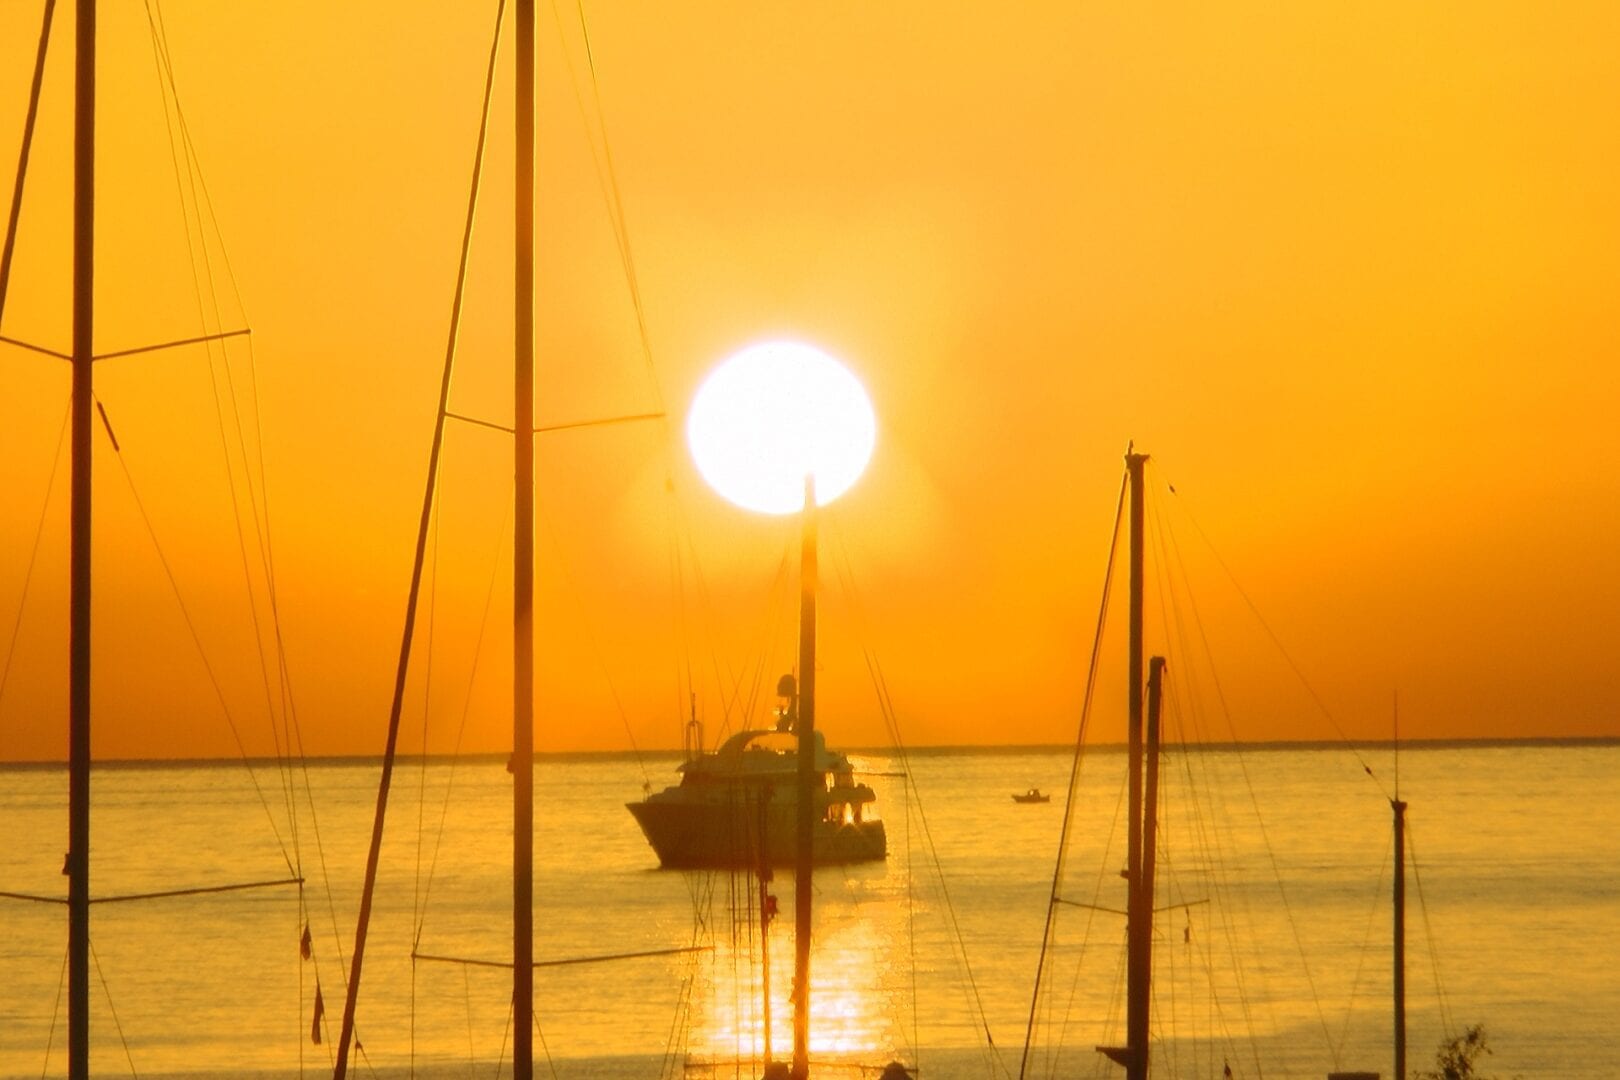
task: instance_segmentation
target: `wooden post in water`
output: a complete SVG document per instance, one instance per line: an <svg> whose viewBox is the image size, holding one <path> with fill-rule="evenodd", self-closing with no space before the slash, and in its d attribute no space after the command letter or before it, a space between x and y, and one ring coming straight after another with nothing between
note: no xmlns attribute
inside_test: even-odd
<svg viewBox="0 0 1620 1080"><path fill-rule="evenodd" d="M515 323L514 432L515 438L514 551L514 691L513 1004L513 1080L532 1080L534 1020L533 1003L533 667L534 385L535 18L534 0L517 0L515 11L516 44Z"/></svg>
<svg viewBox="0 0 1620 1080"><path fill-rule="evenodd" d="M806 475L801 542L801 599L800 618L797 797L795 873L795 909L794 1042L791 1080L807 1080L808 1068L813 837L816 771L814 725L817 565L817 531L814 474Z"/></svg>
<svg viewBox="0 0 1620 1080"><path fill-rule="evenodd" d="M1148 1003L1151 956L1151 894L1143 900L1143 694L1144 468L1148 455L1127 453L1130 490L1130 551L1128 684L1129 815L1128 849L1127 1058L1126 1065L1127 1080L1147 1080Z"/></svg>
<svg viewBox="0 0 1620 1080"><path fill-rule="evenodd" d="M70 683L69 812L68 1055L70 1080L89 1080L89 967L91 720L91 620L93 332L96 45L96 0L78 0L76 18L75 80L71 434L70 599Z"/></svg>

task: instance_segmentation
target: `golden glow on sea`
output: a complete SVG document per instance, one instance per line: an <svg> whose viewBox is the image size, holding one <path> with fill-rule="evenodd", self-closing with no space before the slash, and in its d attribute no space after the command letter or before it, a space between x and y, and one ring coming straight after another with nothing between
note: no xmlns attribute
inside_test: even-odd
<svg viewBox="0 0 1620 1080"><path fill-rule="evenodd" d="M880 1066L893 1054L896 1033L910 1004L896 995L907 970L904 895L902 890L873 890L882 894L859 900L857 905L842 903L818 906L811 961L810 1055L817 1063L844 1062L851 1065ZM704 997L696 1004L692 1053L720 1060L764 1058L764 1028L757 928L740 925L729 940L717 941ZM793 1055L793 1005L790 998L794 957L791 871L778 874L771 889L781 898L781 913L771 926L771 1059L786 1061ZM835 884L826 874L818 874L816 890L864 892L858 877L888 874L886 867L861 869L854 879ZM737 876L740 889L758 888L747 874Z"/></svg>
<svg viewBox="0 0 1620 1080"><path fill-rule="evenodd" d="M678 746L692 691L717 720L733 687L713 672L791 657L789 619L762 625L792 523L750 520L707 490L682 442L686 407L717 360L748 341L808 340L855 365L883 429L878 453L822 521L870 619L864 637L831 568L824 589L825 717L835 745L882 743L861 649L879 656L910 744L1069 742L1125 446L1135 439L1184 511L1183 553L1205 534L1351 738L1387 738L1397 689L1404 737L1620 735L1612 652L1620 636L1620 321L1620 155L1610 103L1620 100L1620 4L1471 3L962 5L923 21L909 5L773 6L725 0L646 16L638 4L567 6L539 35L538 424L661 412L670 420L543 435L538 448L537 746L546 751ZM192 3L162 19L188 143L177 152L143 7L105 4L98 21L97 350L111 351L251 326L252 337L98 363L95 387L123 450L96 433L94 745L97 758L239 755L224 701L250 755L274 755L283 724L267 718L264 575L245 585L235 513L263 504L290 685L310 754L381 752L468 196L494 11L431 3ZM63 759L67 650L66 364L0 342L0 759ZM487 750L510 747L509 629L483 611L509 608L511 445L492 429L458 424L447 436L435 540L434 689L429 748ZM61 352L70 335L72 14L58 5L1 335ZM512 34L503 39L451 406L459 415L511 424ZM1206 598L1203 611L1248 739L1336 739L1312 706L1217 625L1246 605ZM43 3L0 4L0 189L13 187ZM1124 737L1117 708L1097 718L1100 738ZM199 298L193 263L206 260L216 292ZM202 186L174 172L194 157Z"/></svg>

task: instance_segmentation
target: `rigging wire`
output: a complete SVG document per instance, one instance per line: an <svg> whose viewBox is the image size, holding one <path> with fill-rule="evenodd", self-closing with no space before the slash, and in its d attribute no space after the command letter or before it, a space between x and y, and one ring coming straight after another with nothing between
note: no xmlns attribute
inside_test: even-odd
<svg viewBox="0 0 1620 1080"><path fill-rule="evenodd" d="M161 566L173 592L178 607L230 731L237 745L242 761L257 794L289 872L295 877L299 875L252 764L218 677L208 658L201 636L186 604L171 564L158 539L156 531L137 488L122 450L116 450L114 454Z"/></svg>
<svg viewBox="0 0 1620 1080"><path fill-rule="evenodd" d="M966 943L935 839L900 735L897 717L881 665L871 650L863 647L863 654L876 690L880 709L902 762L902 773L915 801L918 821L922 829L926 849L930 854L958 959L966 976L967 986L964 992L977 1016L979 1028L985 1037L993 1066L1000 1066L1003 1073L1008 1072L996 1055L996 1044L988 1022L988 1013L969 959Z"/></svg>
<svg viewBox="0 0 1620 1080"><path fill-rule="evenodd" d="M543 518L546 534L556 554L569 594L576 604L579 623L585 630L585 635L594 653L630 746L634 759L646 785L650 788L651 778L646 762L631 725L629 716L598 637L593 628L584 594L568 561L553 519L548 515Z"/></svg>
<svg viewBox="0 0 1620 1080"><path fill-rule="evenodd" d="M1258 798L1224 690L1214 668L1212 648L1197 604L1189 592L1188 602L1203 654L1210 668L1212 682L1221 714L1231 735L1231 748L1237 760L1262 841L1294 940L1325 1038L1325 1044L1331 1051L1334 1042L1323 1004L1311 971L1302 935L1285 887L1278 858L1260 809ZM1287 654L1253 603L1242 589L1189 512L1188 517L1252 612L1275 644L1311 696L1332 720L1320 698L1304 679L1302 672ZM1163 529L1184 581L1187 577L1179 545L1172 529ZM1364 771L1382 791L1382 783L1351 745L1358 760L1363 760Z"/></svg>
<svg viewBox="0 0 1620 1080"><path fill-rule="evenodd" d="M107 1004L108 1009L126 1056L132 1078L137 1074L129 1042L117 1012L109 985L93 943L91 941L89 949Z"/></svg>
<svg viewBox="0 0 1620 1080"><path fill-rule="evenodd" d="M1212 898L1220 903L1210 922L1224 939L1231 966L1231 975L1245 1028L1250 1034L1248 1052L1258 1073L1264 1073L1253 1033L1256 1029L1245 967L1238 961L1244 957L1238 946L1239 937L1249 942L1255 955L1251 960L1263 969L1264 961L1259 955L1258 939L1254 934L1240 935L1238 923L1239 909L1245 918L1252 918L1248 903L1239 901L1242 896L1221 869L1230 861L1221 839L1221 831L1213 823L1224 818L1212 804L1206 813L1197 798L1189 798L1195 830L1206 850L1215 852L1209 874ZM1241 1057L1224 1006L1224 1001L1215 984L1214 957L1214 938L1214 934L1205 953L1205 970L1210 980L1210 1006L1219 1019L1226 1047L1231 1057ZM1203 778L1203 791L1218 791L1207 755L1199 755ZM1194 754L1183 754L1182 762L1190 792L1201 790L1193 774ZM1268 1018L1275 1024L1276 1020L1274 1004L1267 999ZM1173 679L1170 684L1171 700L1179 700Z"/></svg>
<svg viewBox="0 0 1620 1080"><path fill-rule="evenodd" d="M436 619L442 515L436 506L433 517L431 541L431 566L425 636L427 644L425 651L420 752L412 916L413 928L422 926L422 856L425 831L426 791L433 663ZM411 1072L414 1076L416 1053L417 985L416 942L413 942L410 983L409 1032L408 1042ZM471 682L469 682L469 700L471 695Z"/></svg>
<svg viewBox="0 0 1620 1080"><path fill-rule="evenodd" d="M1108 871L1114 846L1118 842L1121 822L1126 818L1128 779L1127 770L1119 770L1115 792L1114 809L1110 821L1109 831L1103 845L1104 857L1099 860L1088 904L1082 905L1086 912L1073 972L1063 1010L1059 1036L1047 1051L1046 1058L1049 1077L1056 1074L1061 1050L1074 1022L1082 975L1085 970L1086 957L1092 946L1092 934L1097 916L1103 909L1100 903L1105 885L1111 876ZM1122 992L1122 977L1125 954L1122 950L1117 958L1111 1010L1107 1015L1110 1020L1117 1020L1118 995ZM1048 1026L1052 1025L1055 1006L1047 1003L1044 1018ZM1052 946L1055 950L1057 925L1055 919L1052 926ZM1059 904L1070 903L1065 898L1059 897Z"/></svg>
<svg viewBox="0 0 1620 1080"><path fill-rule="evenodd" d="M692 529L674 475L673 462L676 439L669 420L665 393L656 368L646 305L628 225L622 186L619 180L602 97L598 67L582 1L576 0L575 13L589 84L589 105L564 32L563 19L554 0L550 5L562 44L562 53L587 140L618 251L628 297L632 307L642 359L646 367L660 425L669 521L671 578L675 596L673 615L676 640L683 644L677 664L675 715L685 716L690 694L697 692L689 643L686 568L688 558L699 599L699 610L711 626L717 620L696 548L691 542ZM711 650L719 687L738 684L720 674L717 654ZM729 713L722 723L722 733L729 728Z"/></svg>
<svg viewBox="0 0 1620 1080"><path fill-rule="evenodd" d="M200 160L179 100L161 8L161 0L147 0L149 17L156 38L161 44L164 69L175 109L175 128L180 132L188 159L193 163L193 180L201 197L194 200L201 233L201 215L206 209L216 244L219 248L226 282L230 285L233 297L239 310L246 310L235 274L224 232L220 227L206 183L206 178L195 164Z"/></svg>
<svg viewBox="0 0 1620 1080"><path fill-rule="evenodd" d="M1193 774L1194 754L1181 756L1190 792L1205 791L1211 803L1208 814L1196 813L1194 819L1202 844L1216 854L1211 867L1212 890L1222 897L1217 917L1233 961L1233 976L1246 1029L1251 1033L1249 1052L1258 1073L1262 1069L1257 1045L1252 1036L1255 1026L1250 995L1245 984L1246 975L1239 961L1236 892L1220 869L1230 862L1222 843L1222 832L1212 823L1233 818L1231 813L1218 813L1213 801L1225 786L1215 782L1209 755L1197 755L1197 763L1203 772L1204 782L1201 787ZM1184 710L1176 687L1186 684L1190 691L1198 670L1192 659L1200 654L1194 650L1179 600L1180 593L1171 582L1172 570L1180 569L1182 583L1189 581L1173 532L1166 524L1158 501L1154 503L1152 517L1162 625L1167 635L1174 631L1180 655L1188 658L1168 680L1173 717L1186 716L1202 736L1199 696L1190 693ZM1226 711L1224 693L1203 629L1198 607L1189 587L1186 597L1203 646L1202 654L1222 710ZM1256 965L1263 969L1256 937L1248 935ZM1268 1018L1276 1026L1275 1004L1266 998ZM1228 728L1232 731L1231 745L1236 748L1238 739L1228 713ZM1254 816L1259 818L1259 808L1250 784ZM1281 890L1281 878L1273 858L1274 875ZM1284 909L1292 924L1292 914L1283 895ZM1244 918L1251 917L1247 903L1241 905ZM1195 795L1190 801L1196 810L1201 810ZM1307 982L1311 976L1306 964Z"/></svg>
<svg viewBox="0 0 1620 1080"><path fill-rule="evenodd" d="M1393 844L1393 835L1386 834L1385 845L1379 861L1380 872L1375 891L1369 903L1368 914L1361 945L1357 955L1357 963L1353 978L1343 1026L1334 1057L1335 1061L1342 1060L1343 1049L1348 1042L1354 1004L1359 988L1378 914L1383 906L1382 890Z"/></svg>
<svg viewBox="0 0 1620 1080"><path fill-rule="evenodd" d="M557 1080L558 1076L556 1065L544 1036L539 1020L538 1012L534 1012L533 1017L534 1032L540 1043L548 1068L553 1080Z"/></svg>
<svg viewBox="0 0 1620 1080"><path fill-rule="evenodd" d="M1162 1058L1173 1075L1182 1071L1179 1067L1182 1039L1173 1037L1178 1030L1176 950L1159 948L1154 953L1155 958L1164 958L1169 969L1167 978L1154 978L1151 982L1152 994L1149 1014L1157 1023ZM1168 783L1160 783L1158 793L1155 868L1155 893L1169 895L1178 884L1178 850L1172 839L1175 835L1173 825L1180 823L1171 811L1173 804L1167 797ZM1173 710L1164 710L1161 704L1161 748L1160 757L1162 762L1162 731L1174 725ZM1162 935L1164 930L1162 921L1155 916L1153 924L1155 935ZM1150 910L1157 912L1156 895L1148 897ZM1164 998L1168 998L1168 1010L1160 1004ZM1196 1058L1197 1045L1194 1041L1193 1053ZM1163 1016L1167 1010L1169 1015L1166 1023Z"/></svg>
<svg viewBox="0 0 1620 1080"><path fill-rule="evenodd" d="M278 673L277 683L282 692L281 731L276 730L277 700L271 686L269 649L248 557L248 547L226 419L227 401L236 450L240 461L261 572L273 606L274 582L268 535L268 504L254 476L229 349L222 342L206 341L210 380L228 489L270 729L277 757L286 808L296 850L297 814L287 716L286 680ZM201 166L185 122L159 0L147 0L144 6L168 135L177 193L181 208L198 319L206 336L224 326L203 214L207 193L201 182ZM231 275L238 310L242 310L242 299ZM262 428L257 430L262 480ZM277 652L277 665L284 673L285 659ZM224 374L225 394L221 399L220 370ZM280 644L279 618L274 638ZM252 357L252 341L248 338L247 352Z"/></svg>
<svg viewBox="0 0 1620 1080"><path fill-rule="evenodd" d="M582 0L576 0L576 11L589 74L596 121L591 144L592 155L597 167L599 181L605 185L604 198L607 203L634 312L644 360L647 367L658 411L665 413L665 401L652 357L653 353L643 299L628 230L621 191L608 136L597 71ZM565 44L563 52L582 117L590 127L574 73L571 58ZM561 18L552 0L553 15L561 34ZM659 421L668 434L667 416ZM600 158L597 157L597 138L600 142Z"/></svg>
<svg viewBox="0 0 1620 1080"><path fill-rule="evenodd" d="M912 1044L918 1070L922 1067L922 1046L920 1032L920 1009L916 1007L919 1000L919 969L916 942L916 875L914 871L913 824L914 802L912 798L910 785L903 783L902 788L905 810L904 846L907 870L906 891L906 908L908 931L910 942L910 978L912 1002Z"/></svg>
<svg viewBox="0 0 1620 1080"><path fill-rule="evenodd" d="M45 1052L45 1059L41 1074L41 1080L45 1080L50 1068L50 1061L56 1028L60 1016L62 999L66 985L69 956L69 951L64 947L63 961L59 977L58 987L47 1036Z"/></svg>
<svg viewBox="0 0 1620 1080"><path fill-rule="evenodd" d="M272 738L278 760L297 877L303 877L300 825L293 758L297 757L340 964L344 954L297 711L279 606L255 354L250 337L246 344L247 390L252 411L254 453L249 451L236 380L227 346L220 342L219 362L224 371L231 415L251 514L268 610L270 645L260 616L258 599L254 590L218 380L214 365L214 342L205 343L210 361L210 376L243 573ZM145 8L169 140L177 192L181 205L198 316L205 331L217 332L223 324L207 236L211 225L223 272L239 312L246 308L182 106L159 0L149 0ZM308 896L301 885L298 894L298 922L309 926ZM271 690L266 653L273 654L276 688ZM310 954L319 987L320 962L316 950ZM194 223L199 243L191 243ZM281 728L275 727L279 703ZM300 964L300 999L302 995L302 968Z"/></svg>
<svg viewBox="0 0 1620 1080"><path fill-rule="evenodd" d="M440 471L439 452L450 387L451 367L458 342L463 299L492 101L493 85L505 8L504 0L498 5L486 69L484 91L471 185L453 299L429 487L424 514L431 514L432 555L426 620L421 741L412 924L409 1039L412 1072L415 1066L418 955L427 923L427 912L448 822L448 814L459 766L500 563L514 508L508 505L490 559L490 575L476 637L432 851L425 879L422 867L426 807L432 680L444 496L434 497ZM464 987L468 1004L469 1061L474 1053L469 985ZM428 538L419 535L419 561L421 543ZM404 650L408 660L409 636Z"/></svg>
<svg viewBox="0 0 1620 1080"><path fill-rule="evenodd" d="M1031 1002L1019 1072L1022 1077L1028 1064L1047 955L1051 941L1073 818L1073 810L1080 781L1084 748L1100 661L1101 647L1125 507L1128 475L1122 479L1105 570L1096 629L1082 701L1081 710L1056 858Z"/></svg>
<svg viewBox="0 0 1620 1080"><path fill-rule="evenodd" d="M1364 772L1388 799L1389 793L1378 776L1345 731L1292 656L1283 645L1280 639L1223 558L1186 503L1178 500L1178 504L1184 508L1188 520L1232 585L1317 708L1337 734L1340 740L1362 766ZM1171 495L1177 495L1175 485L1168 484Z"/></svg>
<svg viewBox="0 0 1620 1080"><path fill-rule="evenodd" d="M448 812L462 756L461 752L470 716L477 674L482 655L482 648L489 625L500 561L510 529L512 507L508 506L497 536L496 549L491 553L489 581L486 590L482 615L474 643L461 715L450 757L450 770L446 783L434 845L422 893L420 914L414 930L412 945L413 953L419 948L425 931L427 912L448 822Z"/></svg>
<svg viewBox="0 0 1620 1080"><path fill-rule="evenodd" d="M692 999L696 976L696 960L689 959L677 992L677 1006L672 1015L669 1031L666 1036L665 1049L660 1064L660 1079L673 1078L681 1061L677 1049L689 1039L692 1021Z"/></svg>
<svg viewBox="0 0 1620 1080"><path fill-rule="evenodd" d="M218 233L218 224L200 175L195 149L184 121L160 9L154 0L149 0L145 9L169 139L170 153L185 231L197 313L205 329L210 326L209 307L213 312L213 328L220 325L218 298L203 223L204 206ZM282 787L295 856L289 857L287 847L241 737L241 733L225 700L222 688L207 657L167 556L158 542L156 530L135 485L126 459L114 438L113 446L137 507L170 584L248 772L284 859L293 875L301 878L301 869L295 866L298 830L296 809L289 782ZM278 763L285 769L282 736L276 729L275 695L271 692L266 655L265 635L260 619L253 579L247 557L242 510L237 497L235 472L224 427L224 410L217 377L212 365L213 349L209 347L210 368L222 446L225 451L225 472L230 489L243 572L258 651L261 680L264 684L270 727ZM0 311L3 311L26 172L55 0L46 0L45 9L14 196L10 212L0 275ZM265 572L265 581L274 605L274 578L268 558L268 517L260 514L260 499L254 494L253 477L241 420L239 401L227 355L223 361L232 409L236 422L237 443ZM8 647L4 673L0 675L0 694L7 680L16 640L15 631ZM278 652L285 715L288 690L284 652ZM25 601L40 540L37 532L24 584ZM192 227L195 221L202 255L192 240ZM261 482L263 474L262 439L258 441ZM232 274L230 280L239 305L241 297ZM277 648L281 646L279 622L276 628ZM184 180L180 163L182 155L186 162ZM105 409L98 400L97 406L106 422ZM189 185L192 200L187 201L186 192ZM19 605L18 620L20 625L23 608ZM203 279L208 283L206 300ZM52 479L57 468L53 463ZM60 436L57 463L60 458Z"/></svg>
<svg viewBox="0 0 1620 1080"><path fill-rule="evenodd" d="M242 394L226 343L205 341L219 436L233 511L244 584L255 639L271 737L276 753L297 876L303 878L298 782L300 778L341 969L345 951L338 926L327 861L302 736L280 612L255 352L251 338L246 341L246 391L250 406L253 437L251 450L242 408ZM149 0L145 9L169 139L177 193L181 204L197 311L203 330L216 332L223 324L215 266L207 237L211 228L224 278L239 312L246 309L181 102L160 1ZM254 583L226 420L227 401L235 449L241 468L267 610L263 619ZM300 926L310 926L308 893L299 886L297 913ZM321 983L319 950L309 949L317 989ZM224 393L222 398L219 369L223 369ZM300 964L300 1000L304 991Z"/></svg>
<svg viewBox="0 0 1620 1080"><path fill-rule="evenodd" d="M665 485L671 507L667 512L673 526L679 524L681 516L672 466L672 438L663 391L655 366L647 318L606 123L594 55L582 3L575 8L588 73L594 112L588 108L557 3L553 0L550 6L576 106L587 134L587 140L635 319L639 348L648 373L661 435ZM688 642L684 575L677 529L672 527L669 542L669 566L675 600L672 609L675 639L679 643ZM686 716L688 695L696 692L689 649L682 648L676 660L674 716ZM696 575L702 577L694 552L693 565Z"/></svg>
<svg viewBox="0 0 1620 1080"><path fill-rule="evenodd" d="M388 793L406 687L423 558L441 465L440 461L467 278L472 234L475 220L490 119L495 72L506 0L499 0L486 68L484 90L456 275L423 502L414 549L412 580L406 605L401 642L390 709L388 733L357 926L351 976L345 982L344 1018L337 1053L345 1059L357 1002L360 971L382 839Z"/></svg>
<svg viewBox="0 0 1620 1080"><path fill-rule="evenodd" d="M1450 1038L1457 1030L1448 995L1444 987L1436 944L1437 938L1434 933L1427 904L1411 826L1409 820L1406 829L1406 837L1422 914L1438 1004L1441 1014L1443 1032Z"/></svg>
<svg viewBox="0 0 1620 1080"><path fill-rule="evenodd" d="M64 413L41 508L23 578L23 582L16 615L6 649L4 662L0 666L0 703L3 703L17 644L20 638L20 631L49 509L51 497L62 459L62 451L68 428L70 409Z"/></svg>
<svg viewBox="0 0 1620 1080"><path fill-rule="evenodd" d="M678 1039L683 1043L689 1034L695 1006L692 999L696 988L699 963L704 959L695 952L688 956L685 980L680 988L677 1007L672 1017L670 1033L665 1052L665 1075L675 1075ZM714 937L714 897L717 875L705 872L682 873L682 881L688 892L693 920L691 941L695 944ZM707 958L711 971L716 970L720 961L715 950L711 949Z"/></svg>
<svg viewBox="0 0 1620 1080"><path fill-rule="evenodd" d="M423 661L422 715L418 784L417 819L413 884L412 926L418 928L423 924L422 906L423 900L422 859L425 832L426 788L432 696L433 669L441 542L442 510L435 505L431 529L431 550L425 635L426 645ZM410 982L409 1032L408 1040L410 1067L414 1076L416 1055L417 977L416 947L419 942L413 940ZM469 680L468 697L470 701L472 684Z"/></svg>
<svg viewBox="0 0 1620 1080"><path fill-rule="evenodd" d="M201 201L198 185L200 169L188 133L181 131L177 139L177 126L185 123L157 0L146 0L145 7L160 97L163 101L177 198L181 207L196 314L206 337L223 326L206 235L201 219ZM258 620L258 605L252 589L240 503L225 422L225 400L230 402L238 453L242 459L261 563L264 538L258 497L253 485L237 394L227 352L221 350L220 365L224 370L227 392L222 399L213 343L205 341L219 437L226 465L225 472L249 598L267 703L272 699L264 654L264 636ZM278 758L282 749L277 735ZM198 234L193 243L193 226Z"/></svg>
<svg viewBox="0 0 1620 1080"><path fill-rule="evenodd" d="M995 1041L988 1022L988 1014L969 958L965 936L962 932L941 859L913 773L906 744L900 730L899 719L881 663L871 647L863 645L861 650L887 732L900 762L903 781L909 793L908 810L913 803L940 890L958 960L967 981L966 995L987 1043L991 1068L1000 1066ZM866 609L856 588L848 541L835 512L824 512L834 569L852 609L859 636L868 639Z"/></svg>
<svg viewBox="0 0 1620 1080"><path fill-rule="evenodd" d="M499 1054L496 1060L495 1078L499 1080L507 1058L506 1050L510 1039L515 1003L511 1003L509 1006Z"/></svg>

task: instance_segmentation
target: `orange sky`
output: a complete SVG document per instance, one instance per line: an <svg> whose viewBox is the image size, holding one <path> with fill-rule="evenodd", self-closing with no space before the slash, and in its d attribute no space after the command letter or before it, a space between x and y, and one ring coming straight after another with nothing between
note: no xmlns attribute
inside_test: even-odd
<svg viewBox="0 0 1620 1080"><path fill-rule="evenodd" d="M540 456L541 749L676 745L688 663L712 733L725 713L716 673L788 669L794 629L778 570L795 526L730 508L704 487L670 433L705 371L735 348L766 337L799 336L843 357L870 388L881 426L870 474L832 510L823 627L822 726L845 745L885 742L860 650L879 657L909 743L1062 742L1071 739L1124 447L1134 438L1178 492L1168 510L1239 735L1250 739L1335 737L1251 619L1197 535L1202 529L1343 728L1354 737L1384 737L1397 688L1405 735L1443 737L1620 735L1620 680L1608 651L1620 638L1620 380L1613 296L1620 278L1619 12L1611 5L1371 4L1346 7L977 6L712 4L678 12L587 4L594 63L653 355L644 361L590 135L597 116L576 16L540 13L540 422L670 409L676 422L542 437ZM180 99L220 228L202 233L221 293L219 326L252 325L253 349L189 350L104 362L96 383L220 689L217 697L108 443L97 436L96 754L111 757L235 754L221 696L251 753L271 751L265 678L258 668L215 400L255 374L281 624L306 752L379 752L437 385L493 6L281 4L257 8L173 0L163 9ZM26 605L23 588L68 392L66 365L0 344L0 650L18 633L0 706L0 760L66 756L65 458L52 495ZM103 19L98 287L100 352L199 332L186 235L144 16L110 6ZM457 427L450 437L435 623L430 746L451 746L494 557L503 558L509 450L493 432ZM70 10L59 17L3 335L66 349ZM499 420L510 415L510 60L504 55L454 408ZM468 748L504 747L510 663L503 564L468 712ZM0 163L9 192L40 13L20 2L0 11ZM223 429L245 514L246 484L230 408ZM421 746L421 678L414 683L408 750ZM1096 730L1119 737L1114 694ZM219 235L243 300L226 284ZM847 558L853 593L830 569Z"/></svg>

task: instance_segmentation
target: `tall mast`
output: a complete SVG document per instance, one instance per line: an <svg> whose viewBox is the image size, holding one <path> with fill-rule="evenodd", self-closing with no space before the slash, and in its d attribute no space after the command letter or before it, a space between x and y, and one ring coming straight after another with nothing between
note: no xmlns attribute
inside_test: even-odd
<svg viewBox="0 0 1620 1080"><path fill-rule="evenodd" d="M533 723L534 347L535 60L534 51L534 0L517 0L516 13L515 351L514 664L513 994L514 1080L532 1080L533 1052Z"/></svg>
<svg viewBox="0 0 1620 1080"><path fill-rule="evenodd" d="M1392 990L1395 1075L1398 1080L1406 1077L1405 958L1405 861L1404 857L1405 813L1408 804L1400 799L1399 732L1398 691L1392 698L1393 750L1394 756L1394 795L1390 800L1393 817L1394 876L1393 897L1393 986Z"/></svg>
<svg viewBox="0 0 1620 1080"><path fill-rule="evenodd" d="M1143 899L1143 686L1144 468L1148 455L1127 453L1127 463L1130 480L1130 553L1128 695L1129 795L1130 809L1128 844L1128 925L1127 1080L1147 1080L1148 982L1151 972L1151 893Z"/></svg>
<svg viewBox="0 0 1620 1080"><path fill-rule="evenodd" d="M1394 947L1393 966L1393 1016L1395 1077L1406 1077L1405 957L1405 869L1404 846L1406 802L1394 797L1390 802L1393 814L1395 861L1394 873L1393 928Z"/></svg>
<svg viewBox="0 0 1620 1080"><path fill-rule="evenodd" d="M1148 456L1127 452L1130 515L1128 770L1127 961L1127 1035L1125 1047L1097 1047L1098 1051L1126 1069L1127 1080L1146 1080L1149 1071L1148 1029L1152 954L1152 919L1160 698L1163 657L1153 657L1147 692L1148 715L1146 740L1143 729L1143 631L1144 497L1143 472Z"/></svg>
<svg viewBox="0 0 1620 1080"><path fill-rule="evenodd" d="M796 842L795 865L795 919L794 1038L791 1080L807 1080L808 1070L813 833L815 802L815 749L814 726L817 564L817 529L814 476L806 475L801 545L801 597L800 620Z"/></svg>
<svg viewBox="0 0 1620 1080"><path fill-rule="evenodd" d="M1165 658L1156 656L1149 661L1142 815L1143 839L1142 860L1133 876L1133 887L1128 915L1128 922L1132 963L1130 968L1137 978L1128 986L1129 1015L1137 1018L1138 1027L1130 1032L1129 1039L1134 1067L1128 1067L1128 1077L1147 1078L1149 1062L1148 1023L1151 995L1152 945L1156 864L1157 815L1162 687Z"/></svg>
<svg viewBox="0 0 1620 1080"><path fill-rule="evenodd" d="M74 167L70 597L69 932L69 964L68 1047L70 1080L87 1080L89 1073L89 883L90 833L91 541L94 195L96 52L96 10L94 0L78 0L76 20Z"/></svg>

